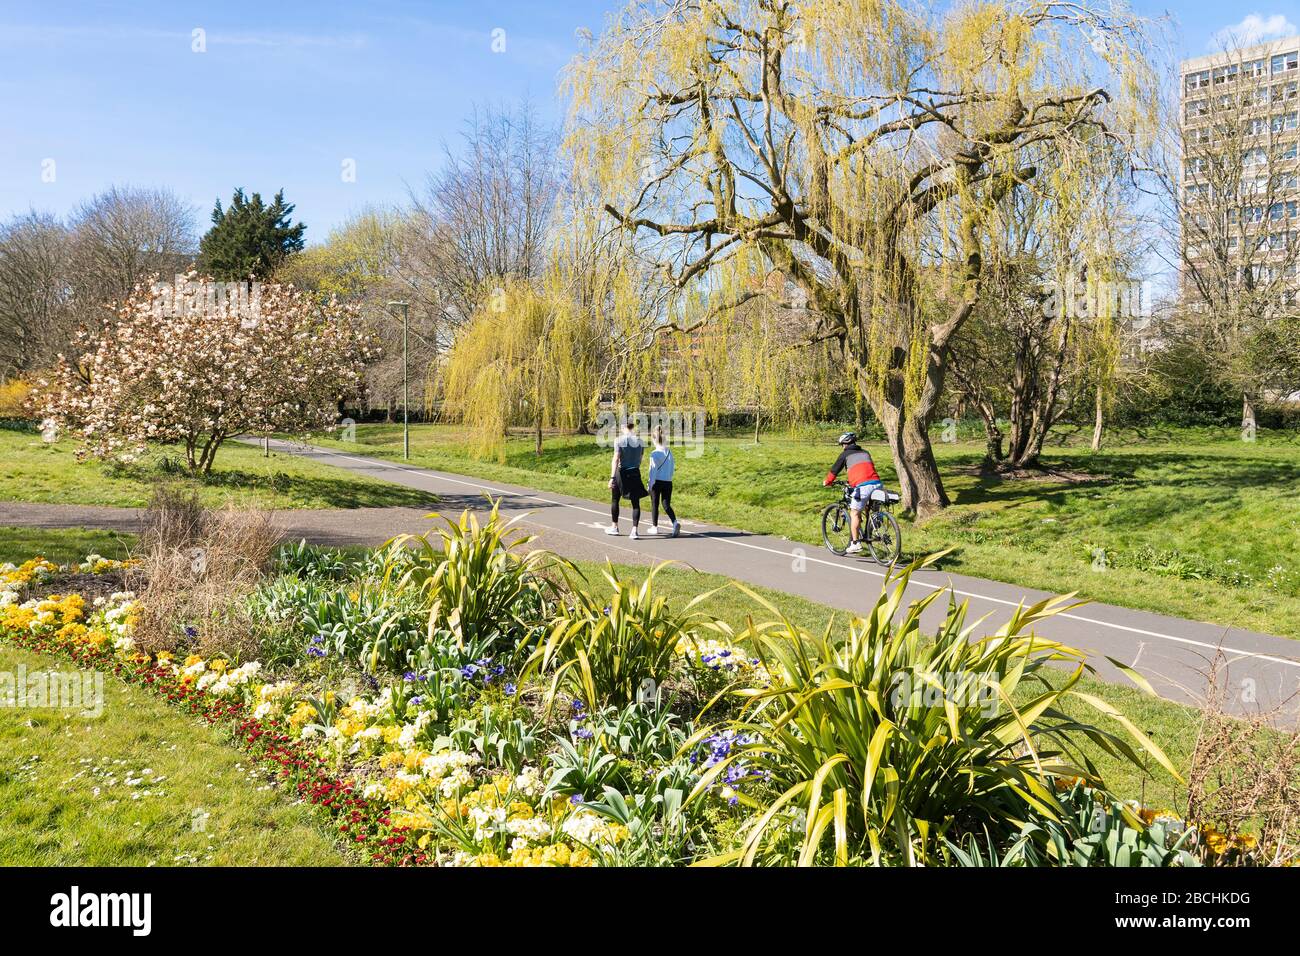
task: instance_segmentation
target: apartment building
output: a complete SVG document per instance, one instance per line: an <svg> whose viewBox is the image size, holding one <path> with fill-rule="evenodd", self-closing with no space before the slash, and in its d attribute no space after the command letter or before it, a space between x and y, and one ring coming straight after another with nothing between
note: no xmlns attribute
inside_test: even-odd
<svg viewBox="0 0 1300 956"><path fill-rule="evenodd" d="M1300 35L1183 61L1181 65L1182 145L1182 239L1186 256L1184 274L1204 263L1223 262L1221 281L1235 287L1271 290L1287 305L1294 304L1300 285L1296 262L1300 259L1300 185L1297 156L1300 133ZM1184 290L1190 294L1192 283L1184 281Z"/></svg>

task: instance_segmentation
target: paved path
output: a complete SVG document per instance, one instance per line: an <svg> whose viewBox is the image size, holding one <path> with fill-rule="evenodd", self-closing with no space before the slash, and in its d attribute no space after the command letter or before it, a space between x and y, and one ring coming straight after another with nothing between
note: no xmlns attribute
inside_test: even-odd
<svg viewBox="0 0 1300 956"><path fill-rule="evenodd" d="M626 506L619 538L603 534L608 522L608 507L600 502L420 468L294 442L274 441L275 449L431 493L444 514L485 507L485 493L501 498L504 515L527 513L526 527L539 534L541 545L571 557L641 564L672 558L704 571L795 594L829 606L862 612L874 605L886 572L869 559L839 558L820 548L717 526L683 521L683 536L630 540ZM1211 663L1222 650L1221 686L1229 688L1225 705L1237 714L1280 708L1289 724L1300 720L1300 641L1108 605L1089 604L1039 624L1038 633L1087 651L1100 678L1120 684L1130 683L1106 658L1118 659L1144 674L1159 694L1180 703L1204 703ZM427 526L418 509L378 509L280 513L290 535L334 543L375 543L399 531L418 531ZM969 601L971 622L987 614L995 628L1019 605L1048 597L1047 593L929 568L913 576L908 597L919 598L937 589L951 588L959 600ZM923 624L933 628L943 616L944 600L931 605ZM63 507L0 505L0 526L21 522L5 517L17 507Z"/></svg>
<svg viewBox="0 0 1300 956"><path fill-rule="evenodd" d="M285 510L272 512L274 520L289 541L305 538L313 543L335 546L363 545L375 546L398 534L429 527L424 517L438 506L436 496L430 495L428 508L388 507L347 509ZM119 507L0 502L0 527L92 528L124 533L137 533L141 526L143 509Z"/></svg>

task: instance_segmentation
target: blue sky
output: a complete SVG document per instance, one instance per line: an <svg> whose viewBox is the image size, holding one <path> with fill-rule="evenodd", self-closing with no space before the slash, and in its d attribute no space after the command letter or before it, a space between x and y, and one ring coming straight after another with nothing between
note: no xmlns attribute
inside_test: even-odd
<svg viewBox="0 0 1300 956"><path fill-rule="evenodd" d="M443 141L452 141L473 105L531 98L544 118L559 118L555 78L577 47L575 31L582 26L597 32L616 0L373 2L252 2L22 3L0 0L0 219L32 207L65 215L79 201L112 184L167 186L196 207L201 228L216 198L227 199L237 184L268 195L283 186L314 242L365 205L398 202L441 162ZM1173 5L1136 0L1140 13L1174 18L1178 50L1189 57L1209 51L1215 32L1254 13L1246 28L1295 33L1300 16L1298 0L1245 9L1203 0ZM355 160L355 182L343 182L343 161ZM206 52L193 52L195 29L202 29ZM504 52L493 52L495 30L504 31Z"/></svg>

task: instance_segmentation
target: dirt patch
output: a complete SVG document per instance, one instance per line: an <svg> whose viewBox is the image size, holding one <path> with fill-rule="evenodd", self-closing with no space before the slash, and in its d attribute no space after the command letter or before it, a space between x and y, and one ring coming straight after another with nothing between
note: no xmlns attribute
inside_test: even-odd
<svg viewBox="0 0 1300 956"><path fill-rule="evenodd" d="M23 593L22 600L42 599L52 594L66 595L75 593L81 595L89 602L101 596L106 598L113 593L127 590L123 573L114 571L99 574L85 573L77 573L57 576L54 580L41 584L31 584Z"/></svg>
<svg viewBox="0 0 1300 956"><path fill-rule="evenodd" d="M1075 484L1109 484L1115 479L1111 476L1046 466L1034 468L995 467L990 469L983 464L955 470L979 478L994 478L1006 481L1018 481Z"/></svg>

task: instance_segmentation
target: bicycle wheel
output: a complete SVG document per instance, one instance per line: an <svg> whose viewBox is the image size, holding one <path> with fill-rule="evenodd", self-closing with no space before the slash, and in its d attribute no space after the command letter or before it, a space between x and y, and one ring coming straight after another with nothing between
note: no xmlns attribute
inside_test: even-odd
<svg viewBox="0 0 1300 956"><path fill-rule="evenodd" d="M897 521L889 511L878 510L871 512L868 526L869 532L866 536L868 546L875 560L882 565L891 566L898 560L901 552L901 534Z"/></svg>
<svg viewBox="0 0 1300 956"><path fill-rule="evenodd" d="M840 502L826 506L822 515L822 529L825 546L833 553L839 555L844 555L851 541L851 526L849 513L847 507Z"/></svg>

